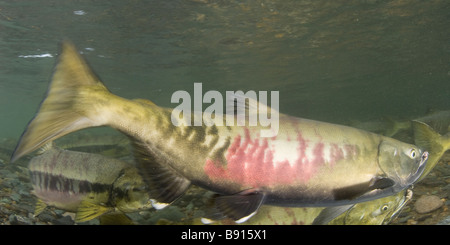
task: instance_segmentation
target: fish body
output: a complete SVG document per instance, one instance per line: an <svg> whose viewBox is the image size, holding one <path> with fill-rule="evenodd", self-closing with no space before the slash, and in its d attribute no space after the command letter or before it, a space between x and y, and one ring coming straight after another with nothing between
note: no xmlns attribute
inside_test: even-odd
<svg viewBox="0 0 450 245"><path fill-rule="evenodd" d="M390 223L401 211L405 206L411 200L413 193L411 189L406 189L394 195L365 202L349 205L334 207L323 208L319 207L281 207L266 205L262 206L256 215L243 224L248 225L340 225L385 225ZM194 225L203 224L200 218L190 219L179 222L171 222L162 220L158 223L165 224ZM228 225L235 224L233 220L227 219L211 221L210 225Z"/></svg>
<svg viewBox="0 0 450 245"><path fill-rule="evenodd" d="M245 219L254 214L262 203L280 206L335 206L358 203L394 194L408 187L417 180L424 168L428 153L414 146L386 137L350 127L288 116L279 114L279 133L273 137L260 137L262 126L215 126L226 125L219 117L211 117L201 126L188 126L187 117L177 118L179 127L173 124L172 109L159 107L150 101L141 99L130 100L111 94L70 43L64 42L46 99L42 102L38 113L30 122L20 140L12 157L12 161L36 149L47 142L83 128L107 125L124 133L132 140L135 157L141 174L149 186L157 208L163 207L182 195L191 183L222 194L216 201L216 206L227 216L237 220Z"/></svg>
<svg viewBox="0 0 450 245"><path fill-rule="evenodd" d="M41 154L32 158L29 164L29 172L34 195L39 199L41 203L36 210L36 214L40 213L46 205L77 213L76 222L83 222L104 214L117 212L122 213L132 212L152 207L149 196L144 183L137 170L134 166L126 162L106 157L102 155L64 150L53 147L46 150Z"/></svg>

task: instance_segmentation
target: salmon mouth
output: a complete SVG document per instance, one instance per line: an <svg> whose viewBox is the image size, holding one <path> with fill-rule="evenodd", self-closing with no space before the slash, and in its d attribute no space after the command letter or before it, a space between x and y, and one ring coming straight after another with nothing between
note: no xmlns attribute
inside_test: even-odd
<svg viewBox="0 0 450 245"><path fill-rule="evenodd" d="M426 151L422 154L421 159L420 165L421 165L425 164L428 159L429 153Z"/></svg>
<svg viewBox="0 0 450 245"><path fill-rule="evenodd" d="M425 169L429 154L427 151L424 151L421 156L420 162L419 163L419 167L418 167L416 172L413 174L411 176L408 180L407 182L409 185L410 186L414 184L420 178L423 173Z"/></svg>
<svg viewBox="0 0 450 245"><path fill-rule="evenodd" d="M420 173L422 173L426 165L427 159L428 161L429 153L426 151L422 153L421 159L419 165L418 171L416 172L417 174L420 170Z"/></svg>
<svg viewBox="0 0 450 245"><path fill-rule="evenodd" d="M383 221L383 225L387 225L388 224L397 217L398 217L403 209L411 200L413 195L413 191L410 189L406 189L405 194L402 198L403 199L396 209L394 210L392 214Z"/></svg>

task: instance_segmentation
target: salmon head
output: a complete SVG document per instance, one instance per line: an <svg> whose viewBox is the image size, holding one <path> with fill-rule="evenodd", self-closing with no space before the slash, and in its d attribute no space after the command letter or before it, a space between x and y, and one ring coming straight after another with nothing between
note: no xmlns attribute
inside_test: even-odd
<svg viewBox="0 0 450 245"><path fill-rule="evenodd" d="M408 187L417 181L423 172L428 158L428 151L423 151L414 145L404 144L397 144L397 141L386 139L380 143L378 151L378 163L381 170L383 171L387 178L391 179L395 183L393 187L395 192L399 191Z"/></svg>

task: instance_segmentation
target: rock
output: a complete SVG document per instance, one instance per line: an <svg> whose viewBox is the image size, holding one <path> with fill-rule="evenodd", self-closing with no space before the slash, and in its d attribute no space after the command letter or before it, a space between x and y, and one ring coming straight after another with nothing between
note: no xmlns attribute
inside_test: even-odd
<svg viewBox="0 0 450 245"><path fill-rule="evenodd" d="M433 195L422 195L415 203L415 211L418 213L422 214L431 212L438 209L443 206L444 202L437 196Z"/></svg>
<svg viewBox="0 0 450 245"><path fill-rule="evenodd" d="M417 225L418 223L419 222L412 219L411 219L407 221L407 225Z"/></svg>
<svg viewBox="0 0 450 245"><path fill-rule="evenodd" d="M53 221L53 224L58 225L73 225L75 223L73 219L69 216L64 216L60 218Z"/></svg>
<svg viewBox="0 0 450 245"><path fill-rule="evenodd" d="M445 180L434 177L435 178L425 178L423 182L421 184L425 185L429 187L436 187L445 186L446 184Z"/></svg>
<svg viewBox="0 0 450 245"><path fill-rule="evenodd" d="M11 195L10 193L10 199L16 202L19 202L21 198L20 194L16 193L12 193Z"/></svg>
<svg viewBox="0 0 450 245"><path fill-rule="evenodd" d="M20 202L22 203L18 203L17 206L21 209L28 212L29 213L33 213L34 211L34 206L30 205L32 204L26 203Z"/></svg>
<svg viewBox="0 0 450 245"><path fill-rule="evenodd" d="M43 222L51 222L55 220L55 217L47 213L44 212L42 213L37 216L40 221Z"/></svg>
<svg viewBox="0 0 450 245"><path fill-rule="evenodd" d="M12 214L11 216L10 214L9 220L11 225L33 225L33 221L30 218L21 216L20 215Z"/></svg>
<svg viewBox="0 0 450 245"><path fill-rule="evenodd" d="M432 217L432 215L430 214L429 214L416 218L416 221L420 222L423 221L427 220L427 219Z"/></svg>
<svg viewBox="0 0 450 245"><path fill-rule="evenodd" d="M438 223L437 225L450 225L450 216L447 216L447 217Z"/></svg>
<svg viewBox="0 0 450 245"><path fill-rule="evenodd" d="M412 216L410 215L402 217L398 217L396 222L399 223L405 223L409 220L412 219Z"/></svg>

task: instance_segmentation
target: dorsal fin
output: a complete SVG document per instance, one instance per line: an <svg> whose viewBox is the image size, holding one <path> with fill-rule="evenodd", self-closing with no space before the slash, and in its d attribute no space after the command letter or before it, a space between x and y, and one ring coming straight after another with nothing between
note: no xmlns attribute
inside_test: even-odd
<svg viewBox="0 0 450 245"><path fill-rule="evenodd" d="M236 93L227 93L226 100L226 113L230 115L235 115L238 119L240 115L245 118L246 115L250 116L255 114L257 115L259 111L267 111L267 115L270 117L272 113L276 112L279 114L277 108L273 108L265 104L250 96L246 96L246 94Z"/></svg>
<svg viewBox="0 0 450 245"><path fill-rule="evenodd" d="M271 103L272 107L267 106L267 91L265 95L263 90L259 92L259 101L257 101L256 91L249 91L244 94L241 90L233 93L227 91L226 100L226 122L228 126L236 125L237 126L260 126L267 129L261 130L261 137L272 137L278 135L279 111L279 101L278 103L279 91L271 91Z"/></svg>

